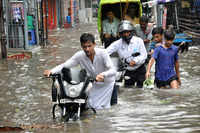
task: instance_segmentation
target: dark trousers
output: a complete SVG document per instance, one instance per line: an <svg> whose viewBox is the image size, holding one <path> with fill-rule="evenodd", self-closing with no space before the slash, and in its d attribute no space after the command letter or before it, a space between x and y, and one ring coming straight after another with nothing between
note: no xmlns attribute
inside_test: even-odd
<svg viewBox="0 0 200 133"><path fill-rule="evenodd" d="M146 69L144 64L142 65L138 68L135 70L131 71L127 70L125 74L125 76L128 76L129 78L127 81L125 78L125 87L129 87L130 86L135 85L136 82L138 88L142 88L143 86L143 82L145 81L145 77Z"/></svg>
<svg viewBox="0 0 200 133"><path fill-rule="evenodd" d="M111 100L111 105L113 105L117 104L118 98L118 92L119 86L115 84L113 90Z"/></svg>

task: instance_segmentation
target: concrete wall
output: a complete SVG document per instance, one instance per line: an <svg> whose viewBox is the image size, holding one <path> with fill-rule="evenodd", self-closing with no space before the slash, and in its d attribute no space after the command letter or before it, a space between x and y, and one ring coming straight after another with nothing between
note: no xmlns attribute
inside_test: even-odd
<svg viewBox="0 0 200 133"><path fill-rule="evenodd" d="M82 1L78 3L80 4L79 7L80 7L79 10L79 17L80 23L91 23L92 21L92 8L87 6L91 4L88 4L88 2L92 1L90 0L80 0Z"/></svg>

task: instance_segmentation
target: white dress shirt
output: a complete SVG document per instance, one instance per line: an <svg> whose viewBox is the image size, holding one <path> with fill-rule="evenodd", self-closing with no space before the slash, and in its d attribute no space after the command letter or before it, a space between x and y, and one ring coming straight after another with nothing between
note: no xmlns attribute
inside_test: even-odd
<svg viewBox="0 0 200 133"><path fill-rule="evenodd" d="M146 61L147 55L146 48L145 48L143 40L140 38L135 36L134 35L131 39L129 44L127 44L124 40L123 42L122 38L112 43L107 49L109 55L115 52L117 52L120 58L122 59L126 59L126 62L127 60L129 64L130 62L131 61L135 61L136 63L137 64L132 67L130 66L129 65L127 69L130 70L134 70L141 66L143 63L144 65L145 59ZM140 55L136 57L132 57L132 54L136 53L139 52L140 54Z"/></svg>

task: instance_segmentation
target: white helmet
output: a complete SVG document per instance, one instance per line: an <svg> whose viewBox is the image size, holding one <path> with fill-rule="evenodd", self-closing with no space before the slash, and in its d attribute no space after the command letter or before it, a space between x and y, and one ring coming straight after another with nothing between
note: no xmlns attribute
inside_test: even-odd
<svg viewBox="0 0 200 133"><path fill-rule="evenodd" d="M120 33L124 31L135 31L135 28L130 21L126 20L122 20L119 25L118 28L118 32Z"/></svg>
<svg viewBox="0 0 200 133"><path fill-rule="evenodd" d="M136 29L135 28L130 21L126 20L122 20L124 21L121 21L120 25L119 23L118 31L121 38L128 44L129 44L131 39L134 34L135 36ZM123 35L124 30L125 31L130 31L130 34L128 35Z"/></svg>

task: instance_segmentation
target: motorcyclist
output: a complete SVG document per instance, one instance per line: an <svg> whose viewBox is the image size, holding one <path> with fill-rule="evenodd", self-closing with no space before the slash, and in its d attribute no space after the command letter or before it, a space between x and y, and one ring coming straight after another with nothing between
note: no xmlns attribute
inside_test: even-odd
<svg viewBox="0 0 200 133"><path fill-rule="evenodd" d="M147 53L145 48L143 40L135 35L135 28L130 21L126 20L123 20L119 25L118 31L121 38L118 40L112 43L107 49L108 53L111 54L115 52L117 52L119 56L121 59L125 59L128 64L127 70L125 74L125 76L131 77L129 79L125 79L125 87L130 87L134 85L135 85L136 82L138 88L142 88L143 87L143 83L145 79L145 77L146 69L144 64L147 57Z"/></svg>

